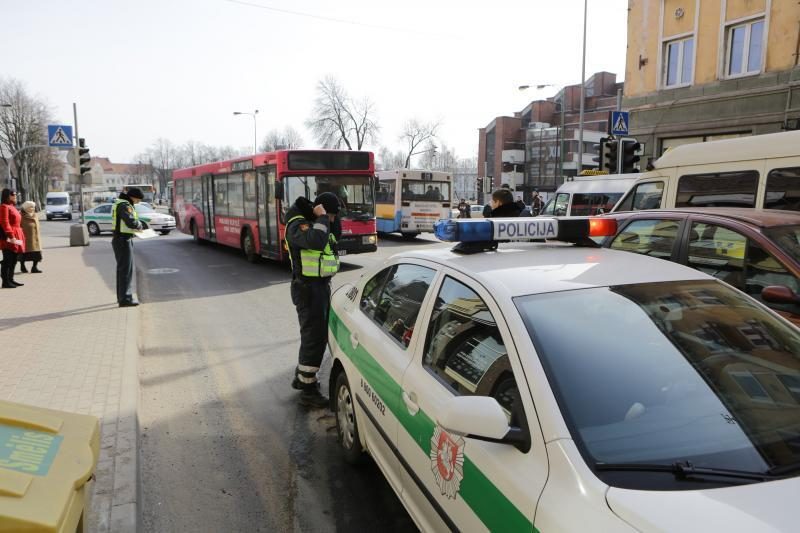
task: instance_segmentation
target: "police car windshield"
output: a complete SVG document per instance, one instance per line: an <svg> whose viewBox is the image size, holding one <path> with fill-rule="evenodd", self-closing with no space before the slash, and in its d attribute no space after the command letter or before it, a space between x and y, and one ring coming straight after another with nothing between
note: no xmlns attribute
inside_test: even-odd
<svg viewBox="0 0 800 533"><path fill-rule="evenodd" d="M589 463L645 463L670 465L683 460L701 467L763 472L800 461L800 332L735 290L718 281L681 281L586 289L521 297L514 300L527 326L576 443Z"/></svg>

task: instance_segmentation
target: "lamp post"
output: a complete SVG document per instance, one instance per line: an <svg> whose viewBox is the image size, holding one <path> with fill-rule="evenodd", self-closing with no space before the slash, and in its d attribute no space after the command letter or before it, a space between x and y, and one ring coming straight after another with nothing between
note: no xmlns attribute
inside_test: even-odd
<svg viewBox="0 0 800 533"><path fill-rule="evenodd" d="M586 43L587 12L588 0L584 0L583 42L582 51L582 62L581 83L580 100L579 123L579 135L578 158L576 169L576 175L580 175L582 168L583 146L584 113L585 99L585 77Z"/></svg>
<svg viewBox="0 0 800 533"><path fill-rule="evenodd" d="M256 116L259 112L259 110L255 108L254 112L239 112L237 111L233 112L233 115L247 115L252 117L254 121L254 154L258 153L257 152L257 127Z"/></svg>

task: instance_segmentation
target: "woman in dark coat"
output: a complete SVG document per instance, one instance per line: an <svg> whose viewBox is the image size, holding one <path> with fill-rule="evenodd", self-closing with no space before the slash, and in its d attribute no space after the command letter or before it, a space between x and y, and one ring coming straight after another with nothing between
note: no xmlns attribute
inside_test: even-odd
<svg viewBox="0 0 800 533"><path fill-rule="evenodd" d="M21 224L25 238L25 252L18 258L20 265L20 272L27 273L25 262L32 261L31 273L41 273L42 271L38 268L38 264L42 259L40 230L39 219L36 213L36 204L31 201L27 201L22 204L22 220Z"/></svg>
<svg viewBox="0 0 800 533"><path fill-rule="evenodd" d="M2 280L2 288L15 288L24 284L14 281L14 275L18 254L24 252L24 235L21 225L21 216L15 205L16 201L16 191L4 188L0 194L0 226L3 236L0 240L0 248L3 252L2 268L0 270L0 276Z"/></svg>

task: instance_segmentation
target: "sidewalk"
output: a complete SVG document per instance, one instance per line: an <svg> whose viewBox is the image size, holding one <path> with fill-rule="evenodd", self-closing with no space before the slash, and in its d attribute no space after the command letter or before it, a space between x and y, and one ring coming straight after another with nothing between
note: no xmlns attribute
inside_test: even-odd
<svg viewBox="0 0 800 533"><path fill-rule="evenodd" d="M42 221L43 261L40 266L42 274L16 274L15 280L26 285L17 288L0 290L0 332L3 349L0 355L0 399L49 408L98 416L101 420L101 449L88 520L88 530L102 532L135 532L137 524L138 352L139 308L118 308L115 293L115 263L109 237L93 238L89 247L69 247L69 223ZM17 348L9 352L9 345Z"/></svg>

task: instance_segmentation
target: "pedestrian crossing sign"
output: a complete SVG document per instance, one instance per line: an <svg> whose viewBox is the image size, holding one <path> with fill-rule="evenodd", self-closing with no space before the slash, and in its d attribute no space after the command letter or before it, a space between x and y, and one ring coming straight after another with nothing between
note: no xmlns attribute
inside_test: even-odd
<svg viewBox="0 0 800 533"><path fill-rule="evenodd" d="M618 111L613 111L611 114L611 129L610 133L613 135L629 135L629 116L628 112Z"/></svg>
<svg viewBox="0 0 800 533"><path fill-rule="evenodd" d="M48 146L58 148L73 148L73 139L72 126L68 125L48 125Z"/></svg>

